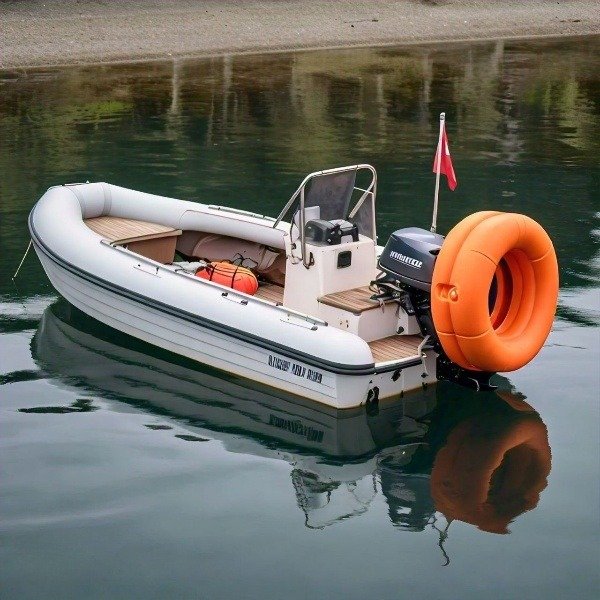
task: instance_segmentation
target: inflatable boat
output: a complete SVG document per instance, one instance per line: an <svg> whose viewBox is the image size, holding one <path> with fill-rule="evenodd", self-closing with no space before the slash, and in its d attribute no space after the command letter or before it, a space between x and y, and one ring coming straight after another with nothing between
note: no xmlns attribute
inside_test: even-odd
<svg viewBox="0 0 600 600"><path fill-rule="evenodd" d="M552 242L539 224L522 214L479 212L460 222L447 237L414 227L395 230L384 247L377 245L375 213L378 175L372 166L363 164L308 174L276 218L237 209L158 196L103 183L69 184L50 188L32 209L28 222L33 245L52 284L63 297L85 313L115 329L194 360L336 408L350 408L426 386L441 377L485 389L493 372L518 369L538 354L552 326L558 290L558 270Z"/></svg>

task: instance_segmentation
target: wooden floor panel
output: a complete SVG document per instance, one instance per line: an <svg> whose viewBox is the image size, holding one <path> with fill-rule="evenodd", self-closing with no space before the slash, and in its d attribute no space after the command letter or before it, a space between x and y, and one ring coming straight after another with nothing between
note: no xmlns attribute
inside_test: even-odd
<svg viewBox="0 0 600 600"><path fill-rule="evenodd" d="M334 293L325 295L318 298L318 302L327 305L346 310L355 314L359 314L367 310L371 310L380 306L379 302L375 300L371 300L371 296L375 293L367 286L361 287Z"/></svg>
<svg viewBox="0 0 600 600"><path fill-rule="evenodd" d="M254 296L276 304L279 303L283 303L284 292L284 288L281 286L273 284L261 284Z"/></svg>
<svg viewBox="0 0 600 600"><path fill-rule="evenodd" d="M131 219L104 216L84 220L85 224L96 233L112 243L117 242L124 243L152 239L181 234L181 230L176 229L155 223Z"/></svg>
<svg viewBox="0 0 600 600"><path fill-rule="evenodd" d="M414 335L395 335L382 339L373 341L368 343L373 355L375 363L402 359L418 355L418 347L423 340L422 336Z"/></svg>

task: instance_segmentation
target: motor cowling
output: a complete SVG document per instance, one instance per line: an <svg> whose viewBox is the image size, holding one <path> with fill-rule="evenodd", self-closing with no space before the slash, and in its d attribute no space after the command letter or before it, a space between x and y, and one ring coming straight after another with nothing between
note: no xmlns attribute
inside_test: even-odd
<svg viewBox="0 0 600 600"><path fill-rule="evenodd" d="M379 268L390 277L396 280L403 285L430 293L435 261L444 240L443 236L420 228L411 227L398 230L391 234L378 262Z"/></svg>
<svg viewBox="0 0 600 600"><path fill-rule="evenodd" d="M431 313L431 285L436 258L444 240L443 236L420 228L412 227L396 230L390 237L378 261L378 267L384 273L374 283L385 293L394 295L406 313L416 317L422 335L427 337L438 351L439 345Z"/></svg>

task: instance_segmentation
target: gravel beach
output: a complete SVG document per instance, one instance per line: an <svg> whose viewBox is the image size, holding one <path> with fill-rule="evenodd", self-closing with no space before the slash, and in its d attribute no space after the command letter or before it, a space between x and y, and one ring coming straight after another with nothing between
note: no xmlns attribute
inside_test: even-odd
<svg viewBox="0 0 600 600"><path fill-rule="evenodd" d="M58 65L163 59L179 56L337 47L366 46L483 39L599 34L600 16L597 0L531 0L525 1L455 0L352 1L294 0L152 0L121 2L104 0L83 0L68 2L57 0L3 0L0 4L0 68L33 67Z"/></svg>

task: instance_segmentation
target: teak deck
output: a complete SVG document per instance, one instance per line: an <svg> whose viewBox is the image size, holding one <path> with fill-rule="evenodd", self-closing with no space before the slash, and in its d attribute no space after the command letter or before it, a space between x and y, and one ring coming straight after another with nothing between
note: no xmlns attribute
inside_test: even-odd
<svg viewBox="0 0 600 600"><path fill-rule="evenodd" d="M278 303L283 303L284 291L284 287L274 284L264 284L260 286L255 294L255 297L277 304Z"/></svg>
<svg viewBox="0 0 600 600"><path fill-rule="evenodd" d="M144 221L113 217L105 216L87 219L84 221L87 226L95 232L112 243L125 244L140 241L180 235L183 231L154 223Z"/></svg>
<svg viewBox="0 0 600 600"><path fill-rule="evenodd" d="M371 310L380 306L379 302L375 300L371 300L371 296L375 293L367 286L339 292L338 292L319 297L317 302L337 308L343 309L358 315L367 310Z"/></svg>
<svg viewBox="0 0 600 600"><path fill-rule="evenodd" d="M420 336L416 335L394 335L389 337L373 341L368 343L374 358L374 362L383 362L418 356L418 348L424 339Z"/></svg>

